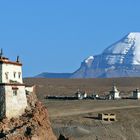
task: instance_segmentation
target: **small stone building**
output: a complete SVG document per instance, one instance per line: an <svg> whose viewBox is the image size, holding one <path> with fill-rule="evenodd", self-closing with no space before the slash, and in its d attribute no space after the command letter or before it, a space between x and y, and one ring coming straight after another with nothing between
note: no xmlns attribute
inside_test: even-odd
<svg viewBox="0 0 140 140"><path fill-rule="evenodd" d="M100 120L107 121L116 121L116 115L111 113L99 113L98 116L99 121Z"/></svg>
<svg viewBox="0 0 140 140"><path fill-rule="evenodd" d="M75 94L76 98L80 100L88 98L87 97L87 93L85 92L83 92L78 89L76 93Z"/></svg>
<svg viewBox="0 0 140 140"><path fill-rule="evenodd" d="M140 99L140 92L138 88L137 89L133 91L133 99Z"/></svg>
<svg viewBox="0 0 140 140"><path fill-rule="evenodd" d="M25 84L23 83L22 74L22 65L19 61L19 59L17 56L17 60L14 62L9 60L8 58L4 57L3 56L2 51L1 49L0 58L0 118L7 117L7 118L18 117L24 113L25 109L27 106L27 101L25 88Z"/></svg>
<svg viewBox="0 0 140 140"><path fill-rule="evenodd" d="M99 95L98 94L94 94L90 97L93 99L98 99L99 97Z"/></svg>

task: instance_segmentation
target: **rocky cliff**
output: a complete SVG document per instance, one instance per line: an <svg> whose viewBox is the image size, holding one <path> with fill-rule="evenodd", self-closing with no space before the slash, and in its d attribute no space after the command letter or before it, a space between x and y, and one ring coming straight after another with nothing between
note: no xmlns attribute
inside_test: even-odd
<svg viewBox="0 0 140 140"><path fill-rule="evenodd" d="M18 118L13 118L9 120L6 118L0 121L0 139L3 140L55 140L57 139L53 133L49 119L47 108L40 102L36 99L35 95L31 94L33 95L27 95L28 99L28 103L30 107L28 108L27 109L23 115Z"/></svg>

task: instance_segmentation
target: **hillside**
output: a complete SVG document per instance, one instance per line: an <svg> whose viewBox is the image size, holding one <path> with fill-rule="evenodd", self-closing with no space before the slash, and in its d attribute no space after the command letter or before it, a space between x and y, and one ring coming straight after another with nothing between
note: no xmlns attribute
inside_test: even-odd
<svg viewBox="0 0 140 140"><path fill-rule="evenodd" d="M139 87L140 89L140 78L118 78L92 79L55 79L37 78L25 78L24 81L25 83L30 84L35 84L36 86L36 91L38 94L36 95L40 98L38 99L42 99L47 95L74 95L74 93L78 90L76 89L80 89L87 92L89 94L93 94L91 93L96 92L99 94L104 94L108 92L111 88L113 83L117 83L116 84L119 90L125 94L130 93L136 88Z"/></svg>
<svg viewBox="0 0 140 140"><path fill-rule="evenodd" d="M42 73L38 75L34 76L38 78L45 78L43 77L48 78L69 78L73 75L70 73L49 73L45 72L43 73Z"/></svg>

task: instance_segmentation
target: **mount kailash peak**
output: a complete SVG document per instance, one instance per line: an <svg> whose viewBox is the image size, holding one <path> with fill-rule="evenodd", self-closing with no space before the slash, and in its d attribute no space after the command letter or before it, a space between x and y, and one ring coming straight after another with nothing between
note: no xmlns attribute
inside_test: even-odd
<svg viewBox="0 0 140 140"><path fill-rule="evenodd" d="M102 78L121 77L140 77L140 32L132 32L128 34L120 40L106 48L107 49L104 49L102 53L98 55L91 56L86 59L82 62L80 67L78 70L71 74L63 75L61 72L61 78ZM55 73L55 78L60 77L58 73L58 77ZM43 77L45 77L45 72L44 75ZM52 77L53 79L53 75L51 75Z"/></svg>

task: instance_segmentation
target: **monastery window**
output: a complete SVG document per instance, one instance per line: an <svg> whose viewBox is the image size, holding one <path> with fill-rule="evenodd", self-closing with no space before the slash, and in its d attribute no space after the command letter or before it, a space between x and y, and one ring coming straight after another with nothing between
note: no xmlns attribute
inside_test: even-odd
<svg viewBox="0 0 140 140"><path fill-rule="evenodd" d="M16 96L17 96L17 90L15 88L13 91L13 95Z"/></svg>
<svg viewBox="0 0 140 140"><path fill-rule="evenodd" d="M16 78L16 72L13 73L14 78Z"/></svg>
<svg viewBox="0 0 140 140"><path fill-rule="evenodd" d="M21 72L19 72L18 74L19 80L21 77Z"/></svg>
<svg viewBox="0 0 140 140"><path fill-rule="evenodd" d="M13 96L17 96L17 94L18 88L16 87L12 87L13 92Z"/></svg>
<svg viewBox="0 0 140 140"><path fill-rule="evenodd" d="M6 72L5 75L6 80L8 80L8 74L10 73Z"/></svg>

